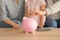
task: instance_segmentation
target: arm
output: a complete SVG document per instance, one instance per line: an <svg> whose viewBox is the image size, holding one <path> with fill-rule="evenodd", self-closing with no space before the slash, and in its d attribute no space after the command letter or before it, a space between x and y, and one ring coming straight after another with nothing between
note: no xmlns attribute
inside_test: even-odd
<svg viewBox="0 0 60 40"><path fill-rule="evenodd" d="M26 17L30 17L30 13L29 15L30 12L28 12L28 1L26 1L25 6L25 15Z"/></svg>
<svg viewBox="0 0 60 40"><path fill-rule="evenodd" d="M42 10L45 16L46 14L47 16L46 5L42 5L40 8L41 12Z"/></svg>
<svg viewBox="0 0 60 40"><path fill-rule="evenodd" d="M5 19L4 21L5 23L10 25L15 29L19 30L20 29L20 25L19 25L12 21L8 18L9 19Z"/></svg>
<svg viewBox="0 0 60 40"><path fill-rule="evenodd" d="M5 1L3 0L1 5L2 9L2 13L1 14L2 19L5 23L10 25L14 27L12 28L19 29L20 29L19 25L12 21L7 17L6 5Z"/></svg>
<svg viewBox="0 0 60 40"><path fill-rule="evenodd" d="M40 5L40 10L44 11L46 7L46 3L45 0L41 0L40 3L41 7Z"/></svg>
<svg viewBox="0 0 60 40"><path fill-rule="evenodd" d="M47 15L46 7L46 3L45 0L41 0L40 4L41 6L40 5L40 10L45 12L45 15Z"/></svg>
<svg viewBox="0 0 60 40"><path fill-rule="evenodd" d="M29 7L25 6L25 16L28 17L28 8Z"/></svg>
<svg viewBox="0 0 60 40"><path fill-rule="evenodd" d="M45 11L46 7L46 5L42 5L41 7L40 5L40 10L43 11Z"/></svg>

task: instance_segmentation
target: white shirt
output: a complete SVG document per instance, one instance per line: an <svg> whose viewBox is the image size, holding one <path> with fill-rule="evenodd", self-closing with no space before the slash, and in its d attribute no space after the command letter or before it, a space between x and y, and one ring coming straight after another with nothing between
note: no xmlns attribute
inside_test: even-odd
<svg viewBox="0 0 60 40"><path fill-rule="evenodd" d="M24 13L23 14L24 10L24 5L25 3L24 2L26 1L22 0L18 0L18 4L16 4L15 0L2 0L1 7L2 7L2 11L1 16L3 20L8 19L6 18L15 19L21 19Z"/></svg>
<svg viewBox="0 0 60 40"><path fill-rule="evenodd" d="M45 0L27 0L26 6L28 6L28 16L30 12L30 10L34 9L39 10L40 10L40 6L45 5L46 5ZM39 19L41 18L37 15L35 16L30 16L36 20L39 25L40 20Z"/></svg>

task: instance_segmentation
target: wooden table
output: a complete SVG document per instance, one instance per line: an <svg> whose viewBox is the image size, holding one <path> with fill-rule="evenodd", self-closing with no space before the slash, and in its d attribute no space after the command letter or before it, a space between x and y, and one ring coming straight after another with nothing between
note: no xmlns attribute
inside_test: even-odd
<svg viewBox="0 0 60 40"><path fill-rule="evenodd" d="M35 33L37 34L33 35L32 34L26 35L21 29L20 31L14 30L11 28L0 28L0 40L60 40L60 29L52 29L49 31L41 31Z"/></svg>

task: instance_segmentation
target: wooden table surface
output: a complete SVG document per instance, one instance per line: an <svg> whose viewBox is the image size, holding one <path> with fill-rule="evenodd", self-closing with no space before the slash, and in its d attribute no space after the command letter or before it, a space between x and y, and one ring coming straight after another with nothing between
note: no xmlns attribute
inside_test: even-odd
<svg viewBox="0 0 60 40"><path fill-rule="evenodd" d="M37 34L34 35L30 34L26 35L22 30L16 31L18 30L14 30L11 28L0 28L0 40L60 40L60 29L52 29L49 31L41 31L35 33Z"/></svg>

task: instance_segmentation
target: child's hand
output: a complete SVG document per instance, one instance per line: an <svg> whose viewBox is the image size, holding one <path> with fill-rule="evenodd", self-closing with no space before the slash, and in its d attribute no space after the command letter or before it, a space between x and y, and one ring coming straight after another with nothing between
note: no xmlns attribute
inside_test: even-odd
<svg viewBox="0 0 60 40"><path fill-rule="evenodd" d="M31 15L34 15L35 9L32 9L30 12Z"/></svg>
<svg viewBox="0 0 60 40"><path fill-rule="evenodd" d="M33 12L35 15L43 15L47 14L46 11L42 11L36 10Z"/></svg>
<svg viewBox="0 0 60 40"><path fill-rule="evenodd" d="M33 9L32 9L30 13L32 14L30 15L38 15L37 12L37 10Z"/></svg>
<svg viewBox="0 0 60 40"><path fill-rule="evenodd" d="M45 15L46 13L46 11L37 11L37 14L40 15Z"/></svg>
<svg viewBox="0 0 60 40"><path fill-rule="evenodd" d="M33 9L31 12L31 15L45 15L46 13L46 11L41 11Z"/></svg>

